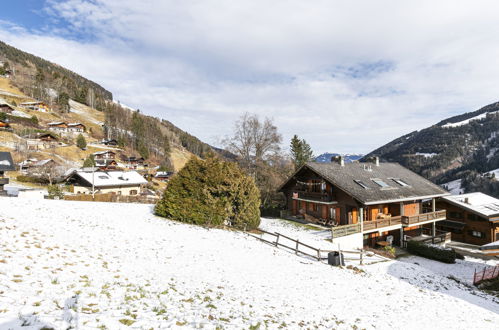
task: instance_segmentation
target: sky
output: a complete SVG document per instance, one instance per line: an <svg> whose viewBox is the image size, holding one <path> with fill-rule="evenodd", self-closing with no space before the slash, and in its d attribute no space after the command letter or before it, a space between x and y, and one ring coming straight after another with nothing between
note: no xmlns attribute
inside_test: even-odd
<svg viewBox="0 0 499 330"><path fill-rule="evenodd" d="M236 120L246 112L273 119L283 137L283 147L287 148L294 133L309 142L315 152L367 153L402 135L430 126L447 117L475 110L499 100L499 1L476 1L321 0L187 0L183 1L165 0L3 0L0 13L0 40L68 68L100 84L113 93L115 100L148 114L166 119L204 141L217 146L224 137L230 136Z"/></svg>

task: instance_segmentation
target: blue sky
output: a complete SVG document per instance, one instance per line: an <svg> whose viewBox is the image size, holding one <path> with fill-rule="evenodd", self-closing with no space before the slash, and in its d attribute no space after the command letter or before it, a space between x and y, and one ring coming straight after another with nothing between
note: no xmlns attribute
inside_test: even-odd
<svg viewBox="0 0 499 330"><path fill-rule="evenodd" d="M273 118L284 138L285 148L294 133L310 142L315 152L365 153L406 133L429 126L445 118L497 101L499 80L499 6L496 1L419 1L413 4L394 0L367 1L297 0L253 1L231 0L180 1L168 0L50 0L44 1L16 0L4 4L0 15L0 39L14 46L62 65L99 83L112 92L116 100L149 114L167 119L205 141L215 145L231 132L235 120L246 111Z"/></svg>

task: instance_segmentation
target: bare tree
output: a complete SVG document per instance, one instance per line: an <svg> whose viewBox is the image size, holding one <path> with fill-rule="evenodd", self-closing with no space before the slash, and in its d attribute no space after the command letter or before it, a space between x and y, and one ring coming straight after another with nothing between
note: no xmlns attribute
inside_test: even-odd
<svg viewBox="0 0 499 330"><path fill-rule="evenodd" d="M40 164L37 166L30 167L28 171L28 175L30 176L39 178L47 182L51 185L56 181L62 178L65 172L65 168L59 165L52 160L48 160L45 164Z"/></svg>

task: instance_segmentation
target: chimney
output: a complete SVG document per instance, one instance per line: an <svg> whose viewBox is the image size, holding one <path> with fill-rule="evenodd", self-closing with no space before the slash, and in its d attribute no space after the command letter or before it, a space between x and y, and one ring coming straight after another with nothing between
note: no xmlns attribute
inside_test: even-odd
<svg viewBox="0 0 499 330"><path fill-rule="evenodd" d="M375 157L371 157L370 160L371 162L375 164L375 166L379 167L380 165L379 157L377 156L373 156Z"/></svg>
<svg viewBox="0 0 499 330"><path fill-rule="evenodd" d="M469 199L467 196L464 201L466 204L469 204Z"/></svg>
<svg viewBox="0 0 499 330"><path fill-rule="evenodd" d="M344 159L344 157L340 155L338 156L334 156L331 158L331 162L334 162L340 164L342 166L346 165L345 164Z"/></svg>

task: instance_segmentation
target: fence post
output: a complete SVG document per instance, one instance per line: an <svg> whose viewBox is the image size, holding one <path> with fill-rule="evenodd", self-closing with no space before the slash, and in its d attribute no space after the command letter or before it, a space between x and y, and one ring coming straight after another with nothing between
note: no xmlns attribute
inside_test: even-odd
<svg viewBox="0 0 499 330"><path fill-rule="evenodd" d="M278 242L279 240L280 234L277 233L277 236L275 244L276 248L278 246Z"/></svg>
<svg viewBox="0 0 499 330"><path fill-rule="evenodd" d="M317 249L317 258L319 262L321 259L320 249Z"/></svg>
<svg viewBox="0 0 499 330"><path fill-rule="evenodd" d="M297 238L296 243L296 247L295 252L296 256L298 253L299 245L299 241Z"/></svg>
<svg viewBox="0 0 499 330"><path fill-rule="evenodd" d="M473 284L476 284L476 268L474 269Z"/></svg>
<svg viewBox="0 0 499 330"><path fill-rule="evenodd" d="M364 249L361 249L360 252L360 265L363 265L363 257Z"/></svg>

